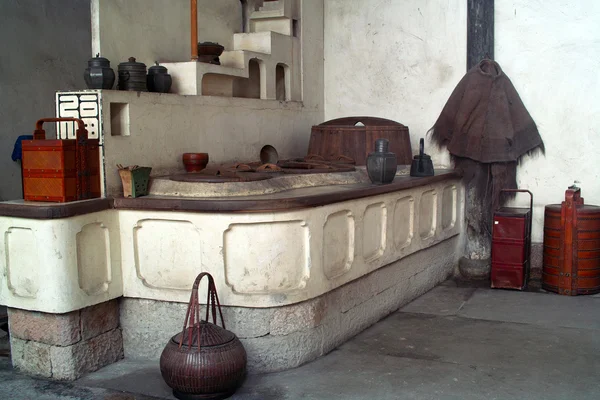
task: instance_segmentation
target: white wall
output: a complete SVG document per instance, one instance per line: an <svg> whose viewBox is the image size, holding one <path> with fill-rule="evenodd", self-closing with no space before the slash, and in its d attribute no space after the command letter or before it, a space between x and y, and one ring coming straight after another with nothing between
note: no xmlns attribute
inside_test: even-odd
<svg viewBox="0 0 600 400"><path fill-rule="evenodd" d="M519 187L531 189L535 201L533 241L543 242L543 208L545 204L560 203L564 198L564 191L576 180L580 181L583 196L587 204L600 204L599 164L600 134L600 22L600 2L593 0L582 0L567 2L560 0L533 1L529 0L495 0L495 18L496 58L516 88L537 125L546 147L546 156L533 159L526 158L519 168L518 175Z"/></svg>
<svg viewBox="0 0 600 400"><path fill-rule="evenodd" d="M99 52L111 61L111 66L116 70L119 63L125 61L132 56L149 67L156 61L172 62L189 61L191 56L190 27L190 0L92 0L93 39L92 48L94 53ZM241 2L237 0L198 0L198 42L211 41L220 43L228 50L233 47L233 34L242 30Z"/></svg>
<svg viewBox="0 0 600 400"><path fill-rule="evenodd" d="M495 0L495 57L512 81L536 123L546 146L546 156L532 159L526 156L518 171L519 186L534 192L534 217L533 242L543 241L543 209L546 204L559 203L564 199L564 191L575 180L579 180L586 203L600 205L600 191L598 165L600 103L597 98L600 91L600 1L582 0L566 3L560 0L537 1L527 0ZM466 2L462 0L437 1L409 0L366 0L358 3L341 0L325 0L325 119L360 114L379 116L396 120L409 126L414 153L418 141L435 121L453 89L466 71ZM440 154L431 147L425 150L433 155L435 164L449 165L446 150ZM518 197L518 205L527 205L527 199Z"/></svg>
<svg viewBox="0 0 600 400"><path fill-rule="evenodd" d="M0 52L2 59L0 63L0 120L2 124L0 131L0 201L22 198L20 163L12 162L11 155L16 138L20 135L32 133L36 120L42 117L51 117L55 115L54 94L55 90L76 90L85 88L83 74L90 56L90 0L14 0L0 2Z"/></svg>
<svg viewBox="0 0 600 400"><path fill-rule="evenodd" d="M410 130L413 153L418 152L418 142L433 125L450 94L466 70L466 0L369 0L359 1L337 0L325 0L325 119L354 115L369 115L392 119L407 125ZM436 164L450 165L445 151L441 154L431 145L425 151L432 155Z"/></svg>

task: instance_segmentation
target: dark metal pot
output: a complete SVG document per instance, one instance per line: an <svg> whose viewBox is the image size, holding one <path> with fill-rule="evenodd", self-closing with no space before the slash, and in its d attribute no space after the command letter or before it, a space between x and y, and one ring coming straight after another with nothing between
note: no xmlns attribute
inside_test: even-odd
<svg viewBox="0 0 600 400"><path fill-rule="evenodd" d="M147 87L150 92L168 93L171 87L172 83L172 79L166 67L160 66L158 62L156 62L155 65L149 68L147 78Z"/></svg>
<svg viewBox="0 0 600 400"><path fill-rule="evenodd" d="M84 79L88 88L91 89L112 89L115 79L115 74L112 68L110 68L110 61L103 57L99 57L99 53L95 55L97 56L88 60L88 66L84 73Z"/></svg>
<svg viewBox="0 0 600 400"><path fill-rule="evenodd" d="M395 154L388 151L389 147L389 141L386 139L377 139L375 143L375 152L369 154L367 158L367 170L370 180L375 184L387 184L393 182L397 169L397 158Z"/></svg>
<svg viewBox="0 0 600 400"><path fill-rule="evenodd" d="M160 363L161 374L166 383L173 389L173 395L179 399L223 399L232 395L242 383L245 377L247 358L245 350L242 344L235 334L225 329L224 322L213 278L209 273L201 273L195 280L182 332L172 337L161 354ZM206 320L200 320L198 289L199 283L204 276L208 277L208 291ZM217 308L219 312L222 328L217 325ZM212 312L213 323L208 322L210 309Z"/></svg>
<svg viewBox="0 0 600 400"><path fill-rule="evenodd" d="M118 72L119 77L118 86L118 90L141 91L148 91L147 87L146 66L144 63L136 62L135 57L130 57L128 62L119 63Z"/></svg>
<svg viewBox="0 0 600 400"><path fill-rule="evenodd" d="M434 175L434 169L431 157L424 153L424 140L422 137L420 140L419 155L414 156L411 166L410 172L410 176L419 177L425 177Z"/></svg>

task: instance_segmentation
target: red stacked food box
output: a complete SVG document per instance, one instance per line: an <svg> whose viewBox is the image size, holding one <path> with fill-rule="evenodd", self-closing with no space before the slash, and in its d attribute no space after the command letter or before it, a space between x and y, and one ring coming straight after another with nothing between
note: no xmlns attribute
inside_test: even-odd
<svg viewBox="0 0 600 400"><path fill-rule="evenodd" d="M493 220L492 241L492 251L491 284L492 288L502 288L522 290L526 287L529 274L530 264L531 230L532 206L532 200L529 208L502 207L495 211Z"/></svg>
<svg viewBox="0 0 600 400"><path fill-rule="evenodd" d="M22 164L24 199L30 201L65 202L100 197L100 177L99 144L97 139L87 139L88 133L82 120L73 118L46 118L38 121L34 133L34 140L26 140L22 142ZM55 140L45 140L45 132L42 128L43 122L55 122L57 121L73 121L78 124L77 139Z"/></svg>
<svg viewBox="0 0 600 400"><path fill-rule="evenodd" d="M545 206L543 260L542 289L570 296L600 293L600 206L584 204L580 187L570 186L565 193L565 200L560 204L554 204Z"/></svg>

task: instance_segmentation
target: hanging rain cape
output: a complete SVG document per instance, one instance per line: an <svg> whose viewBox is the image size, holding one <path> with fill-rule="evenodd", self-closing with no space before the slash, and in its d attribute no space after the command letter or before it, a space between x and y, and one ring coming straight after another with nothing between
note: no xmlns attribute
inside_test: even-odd
<svg viewBox="0 0 600 400"><path fill-rule="evenodd" d="M490 206L496 208L501 202L499 195L501 189L517 189L516 170L518 161L524 155L539 150L544 153L544 145L535 123L525 107L511 81L503 72L498 63L485 59L469 70L453 91L431 131L431 137L440 147L445 145L453 157L457 167L464 169L467 181L475 175L471 170L478 164L487 169L487 179L480 179L475 183L481 198L491 202Z"/></svg>

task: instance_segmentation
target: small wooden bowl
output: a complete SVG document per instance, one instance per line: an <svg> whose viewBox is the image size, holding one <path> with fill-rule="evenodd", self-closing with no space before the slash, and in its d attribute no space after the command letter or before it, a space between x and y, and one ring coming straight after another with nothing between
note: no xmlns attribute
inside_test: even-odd
<svg viewBox="0 0 600 400"><path fill-rule="evenodd" d="M198 172L202 170L207 166L209 159L208 153L183 153L182 159L186 172Z"/></svg>

